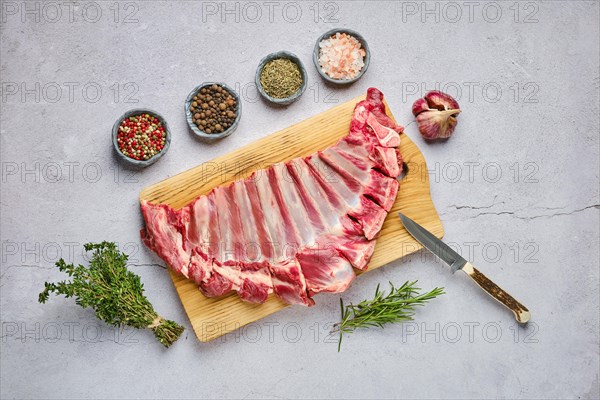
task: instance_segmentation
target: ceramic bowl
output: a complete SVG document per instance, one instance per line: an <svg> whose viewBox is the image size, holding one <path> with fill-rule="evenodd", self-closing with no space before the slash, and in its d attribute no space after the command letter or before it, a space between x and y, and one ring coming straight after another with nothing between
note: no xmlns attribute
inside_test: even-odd
<svg viewBox="0 0 600 400"><path fill-rule="evenodd" d="M318 72L325 81L335 84L344 85L353 83L359 80L366 72L369 66L371 54L368 44L362 35L355 31L348 29L338 28L340 29L333 29L326 32L317 39L313 53L313 62ZM358 74L358 75L351 79L333 79L323 72L319 63L320 49L319 45L321 41L332 36L338 32L341 33L345 33L354 37L360 42L362 47L365 51L364 66Z"/></svg>
<svg viewBox="0 0 600 400"><path fill-rule="evenodd" d="M171 140L171 134L166 121L159 113L149 109L132 109L123 114L122 116L117 119L113 126L112 133L112 138L113 146L120 160L129 165L134 167L143 168L151 165L158 161L169 149ZM148 114L158 119L164 128L166 133L166 140L164 148L157 154L147 160L137 160L124 155L119 148L117 140L117 136L121 122L127 118L142 114Z"/></svg>
<svg viewBox="0 0 600 400"><path fill-rule="evenodd" d="M272 103L280 105L288 105L299 99L306 89L307 85L307 73L303 64L295 54L285 51L277 51L279 52L272 53L264 57L260 62L256 71L255 82L260 94L267 100ZM272 60L282 58L292 60L299 68L303 81L301 86L297 92L286 98L275 98L267 94L260 83L260 77L265 64Z"/></svg>
<svg viewBox="0 0 600 400"><path fill-rule="evenodd" d="M239 96L235 91L225 84L220 82L204 82L193 89L189 94L185 102L185 112L188 125L192 132L198 137L209 140L217 140L231 135L236 129L239 124L242 112L242 103ZM194 96L199 93L201 89L210 86L214 84L219 85L228 91L233 96L236 101L237 107L236 117L232 125L227 129L219 133L207 133L201 130L193 121L193 117L190 108Z"/></svg>

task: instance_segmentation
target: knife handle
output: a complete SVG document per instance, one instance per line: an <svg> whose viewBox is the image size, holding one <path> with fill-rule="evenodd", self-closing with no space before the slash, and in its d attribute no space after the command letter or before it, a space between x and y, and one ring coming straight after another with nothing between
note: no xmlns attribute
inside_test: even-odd
<svg viewBox="0 0 600 400"><path fill-rule="evenodd" d="M523 323L523 324L529 321L531 317L529 310L510 295L473 266L471 263L467 262L462 269L470 278L492 297L513 312L518 323Z"/></svg>

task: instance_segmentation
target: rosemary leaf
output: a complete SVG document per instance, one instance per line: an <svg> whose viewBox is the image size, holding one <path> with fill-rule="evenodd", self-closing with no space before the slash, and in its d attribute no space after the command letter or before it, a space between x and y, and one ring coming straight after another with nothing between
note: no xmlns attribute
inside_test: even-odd
<svg viewBox="0 0 600 400"><path fill-rule="evenodd" d="M416 281L411 282L407 281L400 287L396 289L390 281L390 290L387 294L377 286L373 299L368 300L364 300L355 305L351 304L344 306L343 300L340 297L341 317L341 321L335 324L331 333L339 332L338 352L340 352L343 335L345 333L350 333L359 328L379 327L383 329L385 324L412 321L415 313L415 307L424 305L428 301L436 297L445 293L442 288L436 288L427 293L419 294L420 289L414 285L418 282Z"/></svg>
<svg viewBox="0 0 600 400"><path fill-rule="evenodd" d="M94 309L97 317L112 326L130 326L140 329L151 329L155 336L164 346L168 347L179 338L184 329L181 325L169 320L164 319L155 312L152 305L143 294L144 289L139 276L128 270L126 266L128 256L118 250L115 243L109 242L103 242L98 244L89 243L84 245L86 251L94 250L88 269L82 265L76 267L60 259L56 264L60 271L64 272L73 280L54 283L45 282L45 289L39 295L39 303L45 303L48 299L50 294L63 295L68 298L74 296L76 304L85 308L90 307Z"/></svg>

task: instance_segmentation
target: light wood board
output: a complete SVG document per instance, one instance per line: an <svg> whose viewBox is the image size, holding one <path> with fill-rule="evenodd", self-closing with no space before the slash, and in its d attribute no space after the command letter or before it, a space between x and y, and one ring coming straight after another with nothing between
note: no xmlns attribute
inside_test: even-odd
<svg viewBox="0 0 600 400"><path fill-rule="evenodd" d="M365 97L361 96L250 144L144 189L140 192L140 199L156 203L165 203L177 209L187 204L200 195L206 194L215 187L249 176L252 172L275 163L310 154L334 144L347 133L355 104ZM443 227L430 197L429 182L425 159L417 147L406 135L402 133L400 149L409 173L402 180L396 201L383 226L368 270L375 269L418 250L422 247L407 233L396 213L400 210L440 238L443 236ZM200 341L209 341L269 315L288 306L272 294L267 302L261 305L245 303L234 293L217 298L207 298L201 294L194 283L182 276L171 272L172 279L197 336ZM317 303L320 296L331 296L335 294L322 294L316 297ZM393 117L386 104L386 112ZM352 284L361 284L359 278Z"/></svg>

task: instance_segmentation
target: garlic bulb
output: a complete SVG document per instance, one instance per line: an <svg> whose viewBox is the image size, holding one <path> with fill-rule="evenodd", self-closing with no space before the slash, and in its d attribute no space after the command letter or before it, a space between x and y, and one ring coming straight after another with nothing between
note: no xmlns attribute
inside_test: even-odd
<svg viewBox="0 0 600 400"><path fill-rule="evenodd" d="M412 111L416 118L421 135L427 140L446 139L452 135L457 124L457 116L461 111L459 105L455 99L447 94L439 91L430 91L424 97L419 99L413 104Z"/></svg>

